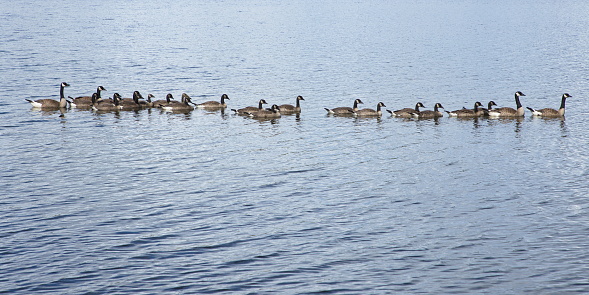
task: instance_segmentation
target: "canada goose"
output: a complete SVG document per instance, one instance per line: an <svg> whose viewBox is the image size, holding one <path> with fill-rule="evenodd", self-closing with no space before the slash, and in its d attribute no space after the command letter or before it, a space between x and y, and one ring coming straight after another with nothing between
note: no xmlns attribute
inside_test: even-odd
<svg viewBox="0 0 589 295"><path fill-rule="evenodd" d="M141 104L143 108L149 108L153 107L153 103L152 98L156 97L153 94L149 93L146 100L144 101L140 101L140 105Z"/></svg>
<svg viewBox="0 0 589 295"><path fill-rule="evenodd" d="M413 117L412 116L412 113L416 113L420 112L419 107L423 108L425 107L421 102L417 102L419 103L416 103L415 108L404 108L399 110L393 111L387 110L390 114L396 117L409 118Z"/></svg>
<svg viewBox="0 0 589 295"><path fill-rule="evenodd" d="M562 95L560 108L558 110L550 108L545 108L537 110L534 109L529 107L527 108L531 111L533 116L550 117L563 117L565 113L565 108L566 98L573 97L567 93L565 93Z"/></svg>
<svg viewBox="0 0 589 295"><path fill-rule="evenodd" d="M31 104L33 108L49 109L53 109L66 108L68 103L64 95L64 88L69 86L71 85L65 82L60 83L60 99L59 101L52 99L43 99L35 100L35 101L28 99L24 99L27 101Z"/></svg>
<svg viewBox="0 0 589 295"><path fill-rule="evenodd" d="M71 104L71 106L75 108L86 107L90 107L92 103L93 97L91 96L78 96L80 97L73 98ZM102 86L98 86L96 92L97 96L97 100L101 100L101 91L106 91L106 89Z"/></svg>
<svg viewBox="0 0 589 295"><path fill-rule="evenodd" d="M493 106L497 106L497 104L493 101L489 101L488 104L488 108L480 108L478 109L483 111L483 116L489 116L489 111L492 110Z"/></svg>
<svg viewBox="0 0 589 295"><path fill-rule="evenodd" d="M152 101L152 107L159 108L160 108L164 105L166 105L172 102L173 96L171 93L168 93L165 100L158 100Z"/></svg>
<svg viewBox="0 0 589 295"><path fill-rule="evenodd" d="M194 110L194 107L189 104L192 103L191 99L186 93L182 93L182 95L181 102L176 101L172 101L169 103L165 105L161 105L161 108L165 111L174 111L185 112Z"/></svg>
<svg viewBox="0 0 589 295"><path fill-rule="evenodd" d="M430 118L436 118L443 117L443 113L439 111L439 108L445 108L440 104L442 103L436 103L434 106L434 111L428 110L417 112L411 112L412 116L415 118L423 119Z"/></svg>
<svg viewBox="0 0 589 295"><path fill-rule="evenodd" d="M355 112L359 110L358 108L358 104L363 104L363 102L359 99L355 99L352 108L348 107L337 107L332 109L324 108L328 113L328 114L343 115L353 115L353 112Z"/></svg>
<svg viewBox="0 0 589 295"><path fill-rule="evenodd" d="M526 95L519 91L518 90L515 94L516 109L515 109L508 107L504 107L491 110L488 111L490 117L523 117L525 114L523 106L521 105L519 97L521 96L525 96Z"/></svg>
<svg viewBox="0 0 589 295"><path fill-rule="evenodd" d="M70 96L67 97L71 99L71 101L69 101L72 108L85 109L90 109L94 103L98 100L98 95L97 93L93 93L90 100L83 99L75 101L77 100L75 99Z"/></svg>
<svg viewBox="0 0 589 295"><path fill-rule="evenodd" d="M258 105L258 107L249 106L244 108L238 109L230 109L233 111L237 114L243 115L247 115L246 113L250 112L254 112L258 111L263 110L263 104L267 104L267 103L264 99L260 99Z"/></svg>
<svg viewBox="0 0 589 295"><path fill-rule="evenodd" d="M143 99L143 98L139 91L134 91L133 94L132 100L126 100L124 99L119 102L120 109L124 111L137 110L143 109L142 108L142 106L139 100L139 99Z"/></svg>
<svg viewBox="0 0 589 295"><path fill-rule="evenodd" d="M120 109L120 96L118 93L114 93L112 101L110 99L96 100L94 102L92 106L92 109L96 111L119 111Z"/></svg>
<svg viewBox="0 0 589 295"><path fill-rule="evenodd" d="M207 101L196 105L197 108L200 108L212 110L223 109L227 107L225 100L229 100L229 98L227 94L222 94L220 101L221 102L215 101Z"/></svg>
<svg viewBox="0 0 589 295"><path fill-rule="evenodd" d="M463 109L452 111L445 111L448 113L449 117L479 117L484 115L486 111L482 108L478 107L482 107L482 103L481 103L477 101L474 105L474 109Z"/></svg>
<svg viewBox="0 0 589 295"><path fill-rule="evenodd" d="M382 114L381 107L386 107L386 105L384 103L380 102L377 105L377 106L376 110L368 108L361 109L351 113L355 114L353 115L366 117L371 116L375 116L379 117L383 115Z"/></svg>
<svg viewBox="0 0 589 295"><path fill-rule="evenodd" d="M280 109L278 105L274 104L270 109L261 110L252 112L246 112L246 114L254 118L280 118L281 116Z"/></svg>
<svg viewBox="0 0 589 295"><path fill-rule="evenodd" d="M301 96L297 96L295 106L288 104L283 104L279 106L281 115L282 114L297 114L301 112L300 101L305 99Z"/></svg>

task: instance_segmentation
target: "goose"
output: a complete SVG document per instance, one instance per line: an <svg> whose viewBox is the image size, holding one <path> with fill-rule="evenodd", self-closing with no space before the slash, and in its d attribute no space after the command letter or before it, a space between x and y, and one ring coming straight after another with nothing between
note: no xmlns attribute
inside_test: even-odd
<svg viewBox="0 0 589 295"><path fill-rule="evenodd" d="M142 109L142 104L140 103L139 99L143 99L142 95L138 91L134 91L133 94L132 100L124 99L122 99L119 103L121 111L122 110L127 111L134 110L138 110Z"/></svg>
<svg viewBox="0 0 589 295"><path fill-rule="evenodd" d="M301 112L300 101L305 99L303 97L299 95L298 97L297 95L295 106L288 104L283 104L279 106L281 114L297 114Z"/></svg>
<svg viewBox="0 0 589 295"><path fill-rule="evenodd" d="M227 94L222 94L220 101L221 102L215 101L207 101L196 105L197 108L207 109L211 110L224 109L227 107L225 100L229 100L229 98Z"/></svg>
<svg viewBox="0 0 589 295"><path fill-rule="evenodd" d="M565 112L565 108L566 98L572 97L569 93L565 93L562 95L560 108L558 110L550 108L545 108L537 110L534 109L529 107L528 108L532 113L533 116L550 117L564 117Z"/></svg>
<svg viewBox="0 0 589 295"><path fill-rule="evenodd" d="M140 101L140 105L141 104L143 108L149 108L153 107L153 103L152 98L156 97L153 94L149 93L146 100L144 101Z"/></svg>
<svg viewBox="0 0 589 295"><path fill-rule="evenodd" d="M96 100L93 102L92 109L96 111L118 111L121 109L120 104L120 96L118 93L114 93L113 96L112 100L110 99Z"/></svg>
<svg viewBox="0 0 589 295"><path fill-rule="evenodd" d="M332 109L324 108L328 113L328 114L341 115L352 115L354 111L355 112L359 110L358 108L358 104L363 104L363 102L359 99L355 99L352 108L348 107L337 107Z"/></svg>
<svg viewBox="0 0 589 295"><path fill-rule="evenodd" d="M278 105L274 104L270 109L261 110L253 112L246 112L246 114L254 118L280 118L281 114L280 109Z"/></svg>
<svg viewBox="0 0 589 295"><path fill-rule="evenodd" d="M185 112L194 110L194 107L189 104L192 103L191 99L186 93L182 93L182 95L181 102L176 101L172 101L169 103L165 105L161 105L161 108L165 111L174 111Z"/></svg>
<svg viewBox="0 0 589 295"><path fill-rule="evenodd" d="M92 96L78 96L80 97L72 98L71 106L75 108L80 107L87 107L91 106L93 98ZM96 92L97 96L97 100L101 100L101 91L106 91L106 89L102 86L98 86Z"/></svg>
<svg viewBox="0 0 589 295"><path fill-rule="evenodd" d="M396 117L409 118L413 117L412 116L412 113L416 113L420 112L419 107L423 108L425 107L421 102L417 102L419 103L416 103L415 108L404 108L399 110L393 111L387 110L390 114Z"/></svg>
<svg viewBox="0 0 589 295"><path fill-rule="evenodd" d="M479 117L484 115L486 110L482 109L484 108L478 108L483 106L481 102L476 101L474 105L474 109L463 109L452 111L445 111L448 113L449 117Z"/></svg>
<svg viewBox="0 0 589 295"><path fill-rule="evenodd" d="M443 113L439 111L439 108L445 108L440 104L442 103L436 103L434 106L434 111L428 110L417 112L411 112L412 116L415 118L423 119L432 118L436 118L443 117Z"/></svg>
<svg viewBox="0 0 589 295"><path fill-rule="evenodd" d="M77 101L73 98L70 96L67 97L73 100L71 101L69 105L73 108L84 109L90 109L94 103L98 100L98 95L97 93L93 93L91 97L91 100L82 99Z"/></svg>
<svg viewBox="0 0 589 295"><path fill-rule="evenodd" d="M516 109L515 109L508 107L504 107L491 110L488 111L490 117L523 117L525 114L524 109L520 102L520 96L524 96L526 95L519 91L518 90L515 94Z"/></svg>
<svg viewBox="0 0 589 295"><path fill-rule="evenodd" d="M382 107L386 107L386 106L383 102L379 102L377 105L376 110L368 108L361 109L351 113L355 114L353 115L366 117L371 116L375 117L374 116L378 117L382 116L381 106Z"/></svg>
<svg viewBox="0 0 589 295"><path fill-rule="evenodd" d="M71 85L65 82L60 83L60 99L59 101L52 99L42 99L36 100L24 99L27 101L31 104L33 108L49 109L53 109L66 108L68 103L64 95L64 88L69 86Z"/></svg>
<svg viewBox="0 0 589 295"><path fill-rule="evenodd" d="M264 99L260 99L258 105L258 107L249 106L244 108L238 109L230 109L233 111L237 114L243 115L247 115L246 113L250 112L254 112L258 111L263 110L263 104L267 104L267 103Z"/></svg>
<svg viewBox="0 0 589 295"><path fill-rule="evenodd" d="M493 101L489 101L488 104L488 108L478 108L483 111L483 116L489 116L489 111L492 110L493 106L497 106L497 104Z"/></svg>
<svg viewBox="0 0 589 295"><path fill-rule="evenodd" d="M166 105L172 102L173 100L171 99L174 99L172 94L170 93L169 92L166 96L166 99L162 100L156 100L151 102L151 106L156 108L160 108L164 105Z"/></svg>

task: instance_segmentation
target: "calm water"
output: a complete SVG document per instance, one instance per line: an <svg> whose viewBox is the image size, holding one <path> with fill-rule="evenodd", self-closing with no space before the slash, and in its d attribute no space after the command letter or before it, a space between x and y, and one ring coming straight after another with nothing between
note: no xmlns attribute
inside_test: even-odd
<svg viewBox="0 0 589 295"><path fill-rule="evenodd" d="M589 4L585 1L309 1L228 1L104 1L98 5L83 1L12 1L0 11L0 76L3 85L0 97L0 188L0 293L15 294L415 294L589 294L589 182L589 126L585 101L589 93ZM162 100L167 93L189 93L196 102L216 99L227 92L231 109L255 104L262 97L270 103L293 103L297 95L304 95L303 114L264 122L220 112L163 113L157 110L100 114L78 110L46 112L31 109L25 98L58 98L60 81L70 82L65 95L89 95L101 84L107 89L103 97L118 92L128 98L135 89ZM566 120L549 120L526 117L520 120L469 119L407 120L394 118L360 119L325 116L324 107L348 106L359 97L372 109L381 100L392 110L412 106L419 100L429 107L440 101L449 111L493 99L501 106L514 106L513 92L524 91L523 106L558 108L562 93L569 92Z"/></svg>

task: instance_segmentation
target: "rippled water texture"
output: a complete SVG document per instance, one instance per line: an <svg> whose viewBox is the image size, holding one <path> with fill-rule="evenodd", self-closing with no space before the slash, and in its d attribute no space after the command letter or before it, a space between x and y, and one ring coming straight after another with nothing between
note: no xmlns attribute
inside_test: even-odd
<svg viewBox="0 0 589 295"><path fill-rule="evenodd" d="M0 77L3 83L0 99L0 188L0 294L396 294L589 294L588 142L586 99L588 92L589 3L583 1L228 1L104 1L98 4L85 1L9 2L0 13ZM42 111L32 109L25 99L57 98L61 81L70 83L65 96L90 95L99 84L105 86L104 98L116 92L127 98L136 90L162 99L170 92L178 99L185 92L197 103L230 95L229 109L254 105L262 98L273 104L291 103L302 94L302 115L264 121L225 113L195 110L187 114L145 110L135 112L99 113L84 110ZM372 109L380 100L391 110L414 106L419 100L430 110L437 101L450 111L493 99L500 106L514 107L514 91L524 91L523 106L558 108L562 93L569 92L566 120L532 118L528 110L522 119L455 119L422 120L391 118L387 112L380 119L327 116L324 107L350 106L357 97Z"/></svg>

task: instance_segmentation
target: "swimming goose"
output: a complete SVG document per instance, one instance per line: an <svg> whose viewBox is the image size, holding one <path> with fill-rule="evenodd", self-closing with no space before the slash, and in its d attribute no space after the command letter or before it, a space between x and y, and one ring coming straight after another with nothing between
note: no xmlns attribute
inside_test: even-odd
<svg viewBox="0 0 589 295"><path fill-rule="evenodd" d="M229 98L227 94L222 94L220 101L221 102L215 101L207 101L196 105L197 108L207 109L210 110L214 110L223 109L227 107L225 100L229 100Z"/></svg>
<svg viewBox="0 0 589 295"><path fill-rule="evenodd" d="M493 105L494 106L498 106L497 105L494 101L489 101L488 104L488 108L479 108L480 111L481 109L484 113L483 114L483 116L489 116L489 111L492 110Z"/></svg>
<svg viewBox="0 0 589 295"><path fill-rule="evenodd" d="M97 93L93 93L90 100L86 100L85 98L80 100L81 99L76 100L76 99L70 96L67 97L71 99L71 101L69 101L72 108L85 109L90 109L94 103L98 100L98 95Z"/></svg>
<svg viewBox="0 0 589 295"><path fill-rule="evenodd" d="M59 101L52 99L42 99L36 100L24 99L27 101L31 104L33 108L49 109L53 109L66 108L68 103L64 95L64 88L69 86L71 85L65 82L60 83L60 99Z"/></svg>
<svg viewBox="0 0 589 295"><path fill-rule="evenodd" d="M452 111L445 111L448 113L449 117L479 117L484 115L486 111L482 108L478 107L482 107L482 103L481 103L477 101L474 105L474 109L463 109Z"/></svg>
<svg viewBox="0 0 589 295"><path fill-rule="evenodd" d="M381 107L386 107L384 103L380 102L377 105L377 106L376 110L368 108L361 109L351 113L355 114L353 115L366 117L371 116L375 116L379 117L383 115L382 114Z"/></svg>
<svg viewBox="0 0 589 295"><path fill-rule="evenodd" d="M120 96L117 92L113 94L113 98L112 100L110 99L96 100L93 102L92 109L96 111L118 111L121 109L120 106Z"/></svg>
<svg viewBox="0 0 589 295"><path fill-rule="evenodd" d="M416 103L415 108L404 108L399 110L393 111L387 110L390 114L396 117L409 118L410 118L412 117L412 113L416 113L420 112L419 108L421 107L421 108L425 107L421 102L417 102L419 103Z"/></svg>
<svg viewBox="0 0 589 295"><path fill-rule="evenodd" d="M166 95L166 99L162 100L158 100L152 101L152 107L159 108L160 108L164 105L166 105L172 102L173 96L171 93L169 93Z"/></svg>
<svg viewBox="0 0 589 295"><path fill-rule="evenodd" d="M520 102L520 96L524 96L526 95L519 91L518 90L515 94L516 109L515 109L508 107L504 107L491 110L488 111L490 117L523 117L525 114L524 109Z"/></svg>
<svg viewBox="0 0 589 295"><path fill-rule="evenodd" d="M87 107L91 106L93 98L92 96L78 96L80 97L73 98L71 104L71 106L75 108L80 107ZM106 89L102 86L98 86L96 92L97 96L97 100L101 100L101 91L106 91Z"/></svg>
<svg viewBox="0 0 589 295"><path fill-rule="evenodd" d="M439 108L445 108L440 104L442 103L436 103L434 106L434 111L428 110L417 112L411 112L412 116L415 118L423 119L430 118L436 118L443 117L443 113L439 111Z"/></svg>
<svg viewBox="0 0 589 295"><path fill-rule="evenodd" d="M169 103L165 105L161 105L161 108L165 111L171 111L186 112L194 110L194 107L189 104L192 103L191 99L186 93L182 93L182 95L181 102L176 101L172 101Z"/></svg>
<svg viewBox="0 0 589 295"><path fill-rule="evenodd" d="M143 99L143 98L139 91L134 91L133 94L132 100L124 99L123 99L119 102L120 108L121 110L126 111L134 110L138 110L142 109L142 106L139 100L139 99Z"/></svg>
<svg viewBox="0 0 589 295"><path fill-rule="evenodd" d="M280 118L281 114L280 109L278 105L274 104L270 109L261 110L252 112L246 112L246 114L254 118Z"/></svg>
<svg viewBox="0 0 589 295"><path fill-rule="evenodd" d="M566 98L573 97L567 93L565 93L562 95L560 108L558 110L550 108L545 108L537 110L534 109L529 107L527 108L531 111L533 116L550 117L563 117L565 113L565 108Z"/></svg>
<svg viewBox="0 0 589 295"><path fill-rule="evenodd" d="M283 104L279 106L281 115L282 114L297 114L301 112L300 101L305 99L301 96L297 96L295 106L288 104Z"/></svg>
<svg viewBox="0 0 589 295"><path fill-rule="evenodd" d="M353 104L353 108L347 107L337 107L332 109L324 108L328 113L328 114L341 115L353 115L353 112L355 112L359 110L358 108L358 104L363 104L363 102L359 99L355 99Z"/></svg>
<svg viewBox="0 0 589 295"><path fill-rule="evenodd" d="M248 115L245 113L250 112L254 112L258 111L263 110L263 104L267 104L267 103L264 99L260 99L258 105L258 107L249 106L244 108L238 109L230 109L233 111L237 114L244 115Z"/></svg>

